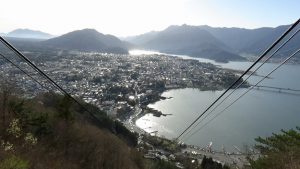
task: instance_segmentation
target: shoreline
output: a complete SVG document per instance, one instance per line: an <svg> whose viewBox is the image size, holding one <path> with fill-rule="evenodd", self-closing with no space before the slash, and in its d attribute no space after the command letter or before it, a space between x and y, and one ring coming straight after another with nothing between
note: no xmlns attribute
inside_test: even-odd
<svg viewBox="0 0 300 169"><path fill-rule="evenodd" d="M181 147L180 142L175 141L175 144L177 144L179 148L179 151L174 154L180 156L185 156L187 155L202 161L203 156L210 157L215 161L224 164L228 164L234 166L242 167L246 165L250 165L247 158L249 154L236 151L236 152L219 151L215 150L210 150L207 148L194 145L184 144ZM144 129L139 127L136 123L137 120L143 116L147 114L151 114L151 112L145 112L142 108L137 106L134 114L130 116L127 120L123 121L123 123L130 131L138 133L139 137L139 140L142 140L147 143L147 139L146 138L150 136L158 138L158 139L161 138L169 140L170 142L174 142L170 139L163 136L158 135L154 134L154 135L150 132L145 131ZM257 158L261 155L257 152L252 152L250 155L252 158ZM161 151L159 150L167 151L165 150L155 146L153 146L154 150ZM150 108L151 109L155 111L157 111L157 110ZM172 154L171 152L168 153Z"/></svg>
<svg viewBox="0 0 300 169"><path fill-rule="evenodd" d="M151 114L156 117L167 116L173 114L165 114L162 112L153 108L148 108L149 104L153 104L159 101L167 99L172 99L172 97L167 97L161 96L164 92L175 89L183 89L187 88L198 89L202 91L220 91L226 89L226 87L208 86L210 87L202 86L192 86L170 85L155 91L152 93L152 97L144 102L135 107L134 113L130 115L126 120L122 121L125 126L131 131L139 133L139 140L142 140L146 142L150 140L143 140L144 136L153 136L159 138L163 138L171 141L171 139L158 135L154 132L148 132L142 128L139 127L136 123L136 121L147 114ZM237 151L227 152L218 151L216 150L210 151L206 148L198 146L192 145L185 145L185 148L180 147L180 152L177 153L180 155L186 155L188 154L198 159L202 159L204 155L212 158L216 161L223 163L231 164L232 165L241 167L248 164L247 158L246 158L248 154L242 153ZM234 74L240 74L244 72L244 71L236 69L224 68L220 66L212 64L219 68ZM249 87L247 81L241 88ZM260 155L253 152L252 156L253 155ZM176 143L179 147L179 143L175 141L175 145ZM154 146L155 150L160 148ZM255 76L260 76L256 73L254 73ZM198 59L197 61L201 63Z"/></svg>

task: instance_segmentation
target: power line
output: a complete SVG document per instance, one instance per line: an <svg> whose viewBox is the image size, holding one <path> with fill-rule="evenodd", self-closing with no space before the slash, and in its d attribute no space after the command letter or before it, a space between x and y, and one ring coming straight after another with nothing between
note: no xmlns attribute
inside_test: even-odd
<svg viewBox="0 0 300 169"><path fill-rule="evenodd" d="M199 121L198 120L197 124L192 127L188 132L183 135L183 140L186 135L187 135L195 128L205 119L216 109L229 97L242 85L256 72L268 61L282 48L295 36L300 32L300 29L297 30L297 31L292 34L292 36L291 36L282 44L269 56L263 61L263 63L258 66L255 70L251 72L251 74L238 85L220 102L208 113Z"/></svg>
<svg viewBox="0 0 300 169"><path fill-rule="evenodd" d="M0 41L11 50L18 56L27 62L31 67L41 75L47 79L50 84L51 84L58 89L66 96L75 102L86 111L87 111L92 118L98 122L100 122L98 118L84 106L77 100L73 97L66 91L53 80L46 74L40 69L24 55L8 42L3 38L0 35Z"/></svg>
<svg viewBox="0 0 300 169"><path fill-rule="evenodd" d="M253 67L275 47L281 40L297 26L300 21L300 19L299 19L285 31L270 47L254 62L237 80L221 94L212 104L191 123L177 138L177 140L189 129L204 115L207 111L223 97L229 90L239 83L242 79Z"/></svg>
<svg viewBox="0 0 300 169"><path fill-rule="evenodd" d="M300 52L300 49L299 49L291 55L276 67L272 70L265 76L254 85L247 89L249 90L246 91L236 99L230 104L221 111L218 113L211 119L202 126L197 130L191 134L191 135L186 138L186 140L188 139L194 135L202 129L208 124L216 118L230 107L245 95L250 91L256 86L264 80L275 71L283 65L289 60L293 57L298 53Z"/></svg>

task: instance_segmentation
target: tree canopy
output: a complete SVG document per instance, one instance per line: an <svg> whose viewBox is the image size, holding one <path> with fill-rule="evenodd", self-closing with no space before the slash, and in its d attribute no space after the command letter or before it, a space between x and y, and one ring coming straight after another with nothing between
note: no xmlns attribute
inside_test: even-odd
<svg viewBox="0 0 300 169"><path fill-rule="evenodd" d="M256 148L261 151L262 156L256 160L252 160L251 163L252 168L257 169L300 169L300 128L296 126L296 129L292 129L287 131L283 130L278 134L273 133L271 137L264 138L260 137L256 138L257 143Z"/></svg>

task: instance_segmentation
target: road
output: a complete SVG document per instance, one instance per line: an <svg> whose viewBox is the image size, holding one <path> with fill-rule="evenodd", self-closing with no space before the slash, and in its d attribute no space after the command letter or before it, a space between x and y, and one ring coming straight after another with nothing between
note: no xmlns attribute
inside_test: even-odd
<svg viewBox="0 0 300 169"><path fill-rule="evenodd" d="M135 132L141 134L146 134L146 132L142 129L138 127L135 123L138 118L140 118L142 110L140 107L136 106L135 109L135 111L133 115L132 115L125 121L123 123L127 129L128 129L133 132Z"/></svg>
<svg viewBox="0 0 300 169"><path fill-rule="evenodd" d="M227 154L219 152L214 152L216 153L209 152L204 149L201 149L194 146L189 146L181 151L185 154L187 153L191 154L196 158L201 161L204 155L207 157L210 157L215 161L219 162L223 164L228 164L236 166L237 168L241 168L245 165L249 164L248 160L246 159L246 155L242 154Z"/></svg>

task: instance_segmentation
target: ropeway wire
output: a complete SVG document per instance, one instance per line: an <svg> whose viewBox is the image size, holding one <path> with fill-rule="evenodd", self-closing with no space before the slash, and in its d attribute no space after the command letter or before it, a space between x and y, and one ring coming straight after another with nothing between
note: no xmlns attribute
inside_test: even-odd
<svg viewBox="0 0 300 169"><path fill-rule="evenodd" d="M6 57L1 53L0 52L0 56L14 66L29 77L30 78L37 83L42 87L45 89L50 90L48 89L41 83L27 72L13 62Z"/></svg>
<svg viewBox="0 0 300 169"><path fill-rule="evenodd" d="M63 89L55 82L42 71L33 63L25 56L20 52L12 45L2 37L0 35L0 41L7 47L12 51L20 58L23 60L34 70L48 81L49 81L52 86L60 91L62 92L60 93L65 93Z"/></svg>
<svg viewBox="0 0 300 169"><path fill-rule="evenodd" d="M300 49L299 49L291 55L276 67L272 70L265 76L254 85L247 89L249 90L246 91L236 99L230 104L221 111L218 113L211 119L198 129L189 136L186 138L184 139L187 140L191 137L197 133L202 129L208 124L216 118L230 107L245 95L250 91L256 86L264 80L269 76L275 71L283 65L289 60L293 57L300 52Z"/></svg>
<svg viewBox="0 0 300 169"><path fill-rule="evenodd" d="M209 106L189 125L176 139L177 140L179 140L180 137L195 124L207 111L223 97L228 91L240 82L241 79L242 81L243 76L245 76L253 67L275 47L285 36L289 33L299 24L300 20L299 18L298 20L285 31L270 47L254 62L237 80L229 87Z"/></svg>
<svg viewBox="0 0 300 169"><path fill-rule="evenodd" d="M230 92L224 99L220 102L211 110L199 121L198 121L196 125L195 125L186 133L182 136L182 140L184 140L184 136L185 137L194 129L205 119L216 109L230 96L254 74L258 70L271 58L283 47L296 35L300 32L300 29L297 30L297 31L292 34L292 36L291 36L282 44L269 56L263 61L263 63L258 66L255 70L251 72L249 76L245 79Z"/></svg>

